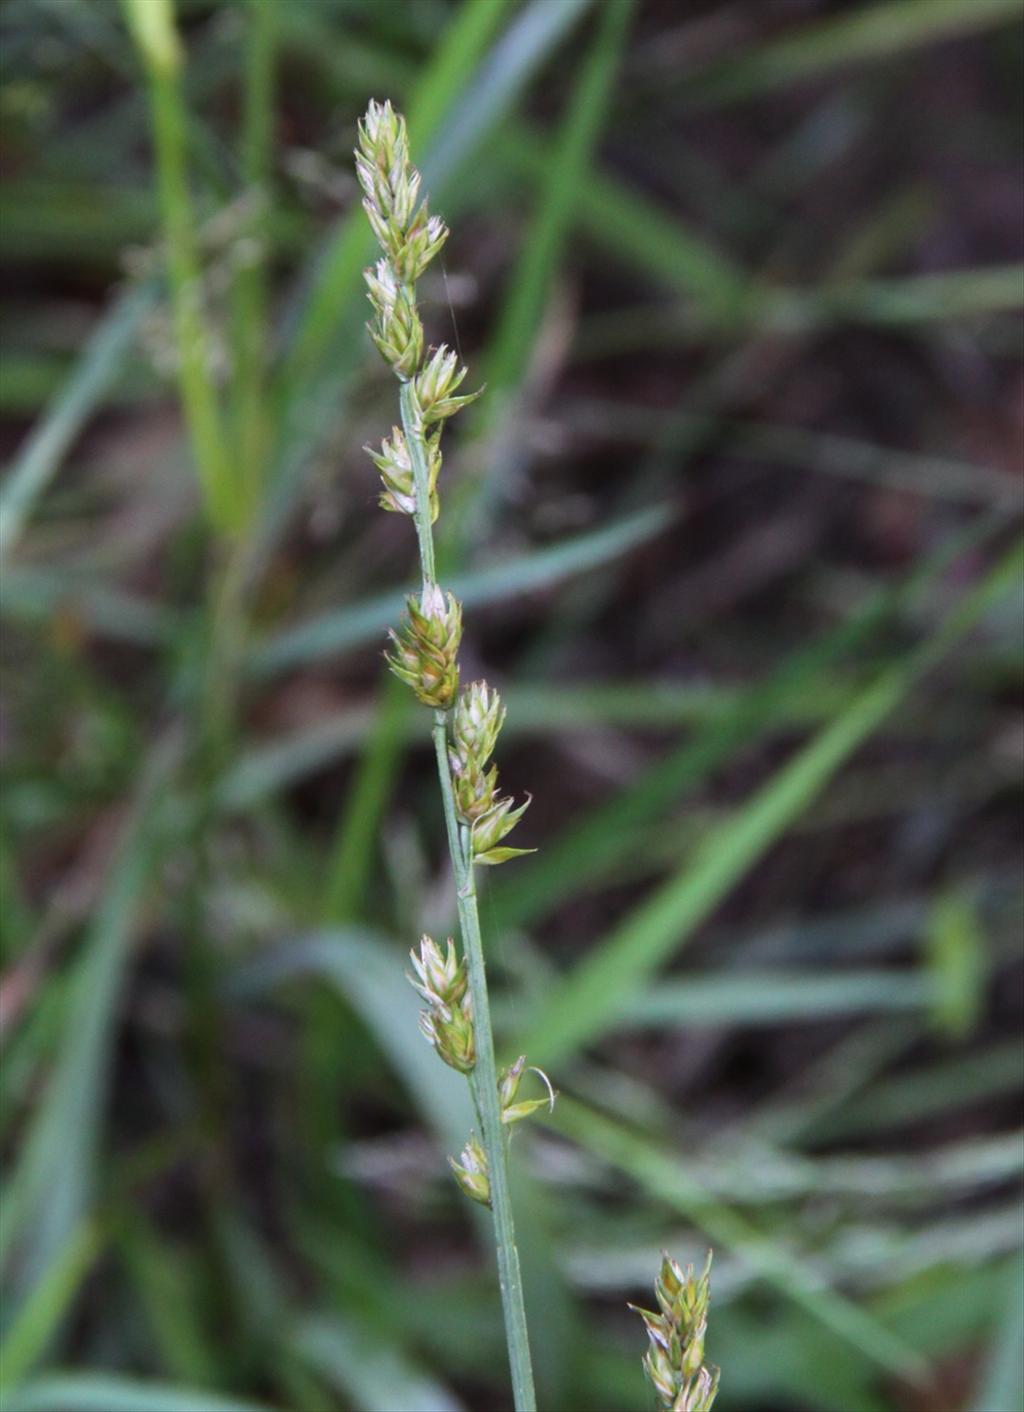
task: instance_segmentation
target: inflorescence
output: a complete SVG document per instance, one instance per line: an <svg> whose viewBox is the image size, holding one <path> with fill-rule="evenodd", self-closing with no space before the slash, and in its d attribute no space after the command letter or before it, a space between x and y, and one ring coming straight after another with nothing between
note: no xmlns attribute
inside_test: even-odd
<svg viewBox="0 0 1024 1412"><path fill-rule="evenodd" d="M662 1412L711 1412L719 1384L719 1368L704 1364L704 1344L708 1314L711 1255L710 1251L703 1272L697 1278L691 1265L684 1270L666 1254L654 1289L660 1312L656 1313L630 1305L644 1319L650 1346L644 1358L644 1368L657 1394Z"/></svg>
<svg viewBox="0 0 1024 1412"><path fill-rule="evenodd" d="M491 759L506 712L497 693L481 680L459 690L458 652L462 633L462 605L436 583L431 560L423 556L425 533L439 515L438 482L442 464L441 438L445 422L481 394L459 392L468 371L445 344L428 349L416 297L416 283L446 241L449 229L420 196L421 175L410 163L406 123L389 102L371 102L360 126L355 168L364 194L363 205L382 254L364 274L373 315L367 326L372 341L402 385L403 428L394 427L378 451L366 448L381 476L380 506L415 518L425 568L422 592L407 599L407 617L398 630L391 630L387 660L393 673L446 722L447 760L457 823L467 864L497 865L531 850L503 844L530 804L498 794L498 771ZM421 1030L444 1063L469 1076L478 1062L473 1010L465 965L450 937L443 950L426 935L411 956L415 974L408 977L426 1004L420 1019ZM527 1063L522 1056L497 1079L503 1124L515 1124L553 1100L553 1092L543 1072L534 1069L548 1087L548 1098L515 1101ZM461 1189L475 1201L490 1205L491 1193L487 1154L472 1136L458 1160L449 1160Z"/></svg>

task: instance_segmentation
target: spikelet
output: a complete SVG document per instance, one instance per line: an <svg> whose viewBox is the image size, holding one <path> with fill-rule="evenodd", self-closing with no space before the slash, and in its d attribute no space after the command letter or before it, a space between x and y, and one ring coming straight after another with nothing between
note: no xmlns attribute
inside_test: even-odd
<svg viewBox="0 0 1024 1412"><path fill-rule="evenodd" d="M414 386L419 413L424 427L447 419L480 396L483 389L461 396L453 395L467 376L467 367L459 368L457 354L442 344L432 351L428 360L415 379Z"/></svg>
<svg viewBox="0 0 1024 1412"><path fill-rule="evenodd" d="M516 808L511 796L496 798L488 811L474 821L470 835L474 862L493 866L504 862L511 858L531 853L535 849L527 849L496 846L511 832L533 800L528 793L523 803Z"/></svg>
<svg viewBox="0 0 1024 1412"><path fill-rule="evenodd" d="M426 1002L428 1008L420 1013L420 1030L446 1064L462 1073L470 1073L477 1064L471 1000L464 963L458 958L453 939L448 937L444 954L430 936L424 935L421 939L419 951L410 952L415 975L408 975L411 984Z"/></svg>
<svg viewBox="0 0 1024 1412"><path fill-rule="evenodd" d="M385 258L363 272L374 317L367 326L371 338L381 355L397 375L404 380L411 378L420 364L423 355L424 335L413 292L409 286L397 280L393 269Z"/></svg>
<svg viewBox="0 0 1024 1412"><path fill-rule="evenodd" d="M385 655L393 673L413 688L420 702L436 709L447 709L454 701L458 687L457 653L462 631L461 607L450 593L446 598L435 584L423 591L419 602L414 595L407 600L408 617L399 632L390 631L393 650Z"/></svg>
<svg viewBox="0 0 1024 1412"><path fill-rule="evenodd" d="M534 1066L526 1066L526 1055L522 1055L499 1076L498 1089L502 1120L505 1125L511 1125L521 1121L547 1105L553 1113L556 1094L545 1072ZM548 1090L545 1098L515 1102L519 1087L524 1072L532 1072L538 1075Z"/></svg>
<svg viewBox="0 0 1024 1412"><path fill-rule="evenodd" d="M372 229L398 281L408 285L414 284L447 239L448 229L440 218L429 214L427 202L419 203L420 173L410 164L406 123L388 101L383 104L371 101L364 119L359 123L359 145L355 153L357 174L364 193L363 204Z"/></svg>
<svg viewBox="0 0 1024 1412"><path fill-rule="evenodd" d="M665 1253L655 1288L660 1313L629 1305L644 1320L650 1346L644 1358L644 1369L658 1396L662 1412L711 1412L718 1388L720 1370L704 1363L704 1348L709 1300L709 1276L712 1256L710 1251L702 1274L697 1278L691 1265L685 1271Z"/></svg>
<svg viewBox="0 0 1024 1412"><path fill-rule="evenodd" d="M383 438L379 454L368 446L364 447L379 471L383 485L379 500L380 506L385 510L411 515L417 511L414 474L407 444L402 429L393 426L391 439ZM429 504L432 524L436 520L440 510L436 486L442 462L438 433L426 440Z"/></svg>
<svg viewBox="0 0 1024 1412"><path fill-rule="evenodd" d="M489 1171L486 1154L475 1137L470 1137L460 1156L460 1160L449 1157L448 1161L459 1185L465 1194L478 1203L489 1207L491 1203Z"/></svg>
<svg viewBox="0 0 1024 1412"><path fill-rule="evenodd" d="M505 711L498 694L481 681L473 683L461 693L453 715L449 757L456 807L461 821L471 826L470 839L475 862L493 865L530 850L515 850L496 846L511 830L528 807L529 798L517 810L511 797L499 797L497 793L498 767L488 764L505 716Z"/></svg>

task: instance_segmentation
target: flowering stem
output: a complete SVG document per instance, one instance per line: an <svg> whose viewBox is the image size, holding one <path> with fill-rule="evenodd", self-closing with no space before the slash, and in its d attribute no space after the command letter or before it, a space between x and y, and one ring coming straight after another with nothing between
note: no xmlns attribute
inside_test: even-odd
<svg viewBox="0 0 1024 1412"><path fill-rule="evenodd" d="M466 845L460 836L447 753L447 712L436 710L433 734L449 847L456 881L458 914L472 1002L477 1065L468 1078L482 1128L483 1145L487 1155L499 1277L515 1407L518 1412L535 1412L536 1405L526 1318L509 1183L506 1136L500 1113L497 1073L473 865Z"/></svg>
<svg viewBox="0 0 1024 1412"><path fill-rule="evenodd" d="M502 1122L485 965L472 860L468 839L460 835L448 756L447 711L434 712L433 736L450 855L455 879L458 913L473 1010L476 1065L468 1079L482 1130L483 1145L487 1155L500 1287L516 1412L535 1412L536 1405L526 1318L509 1183L506 1136ZM413 471L416 499L415 519L425 589L435 583L434 552L430 508L426 450L411 383L402 383L400 400L403 429Z"/></svg>
<svg viewBox="0 0 1024 1412"><path fill-rule="evenodd" d="M421 1028L444 1061L467 1075L484 1146L472 1135L463 1153L463 1166L449 1159L463 1192L493 1210L497 1261L516 1412L537 1412L510 1192L505 1117L515 1122L538 1104L504 1106L507 1094L499 1091L473 863L500 864L523 850L497 847L527 806L513 810L511 797L495 799L496 767L484 772L504 715L497 694L478 681L459 696L457 650L461 632L461 606L436 585L431 483L440 466L439 440L443 422L480 394L455 395L466 373L446 344L432 350L424 363L423 329L415 299L415 283L449 234L442 220L428 215L426 198L417 204L420 176L409 163L406 122L390 105L371 102L359 131L356 166L368 217L384 256L365 275L375 319L367 326L373 341L400 381L401 433L374 458L385 484L383 508L413 513L419 548L423 590L420 604L408 599L409 620L402 638L391 632L396 654L387 658L395 675L412 686L419 700L434 709L433 736L463 944L463 959L457 963L451 940L446 960L427 936L413 962L424 984L412 983L431 1006L421 1017ZM454 705L453 756L449 756L448 711ZM473 836L460 819L474 819ZM523 1061L508 1083L517 1083ZM437 427L428 440L425 424Z"/></svg>
<svg viewBox="0 0 1024 1412"><path fill-rule="evenodd" d="M124 0L125 13L145 67L160 208L175 329L179 389L193 456L208 519L216 531L228 540L242 527L236 474L232 465L209 364L209 333L203 311L201 275L195 241L196 223L188 181L186 132L187 120L182 88L183 53L176 33L173 6L166 0Z"/></svg>
<svg viewBox="0 0 1024 1412"><path fill-rule="evenodd" d="M427 454L423 439L420 416L416 407L413 387L410 382L403 382L400 391L400 404L404 435L413 471L416 501L415 523L418 540L424 588L431 587L436 583L436 576L429 492Z"/></svg>

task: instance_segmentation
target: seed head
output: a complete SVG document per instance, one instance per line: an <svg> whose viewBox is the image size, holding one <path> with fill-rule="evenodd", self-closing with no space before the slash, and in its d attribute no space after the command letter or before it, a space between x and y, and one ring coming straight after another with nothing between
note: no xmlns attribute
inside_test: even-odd
<svg viewBox="0 0 1024 1412"><path fill-rule="evenodd" d="M379 259L375 266L363 272L368 288L368 296L375 315L366 327L377 349L398 377L406 381L414 374L423 356L423 329L411 288L396 279L394 270L387 259Z"/></svg>
<svg viewBox="0 0 1024 1412"><path fill-rule="evenodd" d="M511 796L496 799L490 809L472 824L471 839L474 862L489 865L495 865L536 850L496 846L516 825L529 806L532 796L527 795L526 799L517 809Z"/></svg>
<svg viewBox="0 0 1024 1412"><path fill-rule="evenodd" d="M417 978L409 977L415 989L427 1003L433 1006L450 1006L459 1004L466 995L468 984L465 965L457 955L453 938L448 937L444 954L432 938L425 934L421 938L419 953L411 949L410 956Z"/></svg>
<svg viewBox="0 0 1024 1412"><path fill-rule="evenodd" d="M470 1137L460 1156L459 1162L449 1156L448 1161L463 1192L473 1200L490 1207L490 1187L487 1158L483 1149L475 1137Z"/></svg>
<svg viewBox="0 0 1024 1412"><path fill-rule="evenodd" d="M404 118L395 112L389 100L381 104L371 100L364 119L359 123L359 145L355 153L357 175L364 192L364 206L380 219L389 220L403 231L414 212L420 179L419 175L409 163L407 130Z"/></svg>
<svg viewBox="0 0 1024 1412"><path fill-rule="evenodd" d="M546 1074L541 1069L531 1066L528 1071L537 1074L546 1086L548 1092L545 1098L515 1102L516 1097L523 1074L527 1070L525 1054L521 1056L501 1074L498 1084L499 1100L501 1110L502 1122L507 1125L511 1125L530 1116L539 1109L549 1105L550 1112L554 1110L555 1092Z"/></svg>
<svg viewBox="0 0 1024 1412"><path fill-rule="evenodd" d="M660 1314L631 1306L643 1318L649 1339L649 1347L644 1359L645 1370L657 1392L664 1412L710 1412L717 1393L720 1370L703 1364L709 1295L710 1251L701 1277L695 1277L692 1265L685 1271L666 1254L654 1289Z"/></svg>
<svg viewBox="0 0 1024 1412"><path fill-rule="evenodd" d="M468 370L463 366L460 370L456 353L443 344L434 350L427 362L415 379L414 386L421 419L424 426L445 420L476 399L482 390L464 396L454 396L455 392L464 380Z"/></svg>
<svg viewBox="0 0 1024 1412"><path fill-rule="evenodd" d="M392 243L391 251L399 278L412 285L417 281L448 238L449 231L442 218L428 215L428 203L424 200L400 243Z"/></svg>
<svg viewBox="0 0 1024 1412"><path fill-rule="evenodd" d="M380 473L384 488L380 494L379 505L386 510L411 515L416 513L415 479L407 444L402 429L393 426L391 440L383 438L379 454L369 447L364 447ZM436 488L442 460L439 444L439 432L426 439L429 501L431 521L436 521L439 511L439 503Z"/></svg>
<svg viewBox="0 0 1024 1412"><path fill-rule="evenodd" d="M492 755L506 713L498 692L488 687L487 681L476 681L462 691L453 714L451 751L453 770L467 771L472 765L481 770Z"/></svg>
<svg viewBox="0 0 1024 1412"><path fill-rule="evenodd" d="M446 599L437 585L432 585L423 592L419 602L414 595L407 600L408 618L399 633L389 632L393 648L386 656L393 673L413 688L420 702L438 709L447 709L455 699L458 687L457 653L461 634L461 607L450 593Z"/></svg>
<svg viewBox="0 0 1024 1412"><path fill-rule="evenodd" d="M476 1064L475 1037L472 1018L471 998L467 995L458 1005L433 1007L420 1012L419 1021L421 1032L446 1064L464 1074L472 1072Z"/></svg>
<svg viewBox="0 0 1024 1412"><path fill-rule="evenodd" d="M471 1000L465 966L456 953L453 938L448 938L444 954L429 935L421 938L419 951L409 952L416 976L406 975L410 982L429 1007L420 1013L419 1022L421 1031L445 1063L463 1073L470 1073L476 1065L476 1053Z"/></svg>
<svg viewBox="0 0 1024 1412"><path fill-rule="evenodd" d="M357 175L364 192L363 205L375 236L388 257L398 280L410 286L418 279L446 240L449 231L439 217L430 217L426 201L418 204L421 175L409 162L407 129L404 118L395 113L389 102L382 104L371 101L365 117L359 125L359 145L355 153Z"/></svg>
<svg viewBox="0 0 1024 1412"><path fill-rule="evenodd" d="M494 806L497 781L497 767L486 768L505 715L499 696L482 681L475 682L461 693L453 714L452 738L449 750L449 759L457 808L462 822L471 823L487 814Z"/></svg>

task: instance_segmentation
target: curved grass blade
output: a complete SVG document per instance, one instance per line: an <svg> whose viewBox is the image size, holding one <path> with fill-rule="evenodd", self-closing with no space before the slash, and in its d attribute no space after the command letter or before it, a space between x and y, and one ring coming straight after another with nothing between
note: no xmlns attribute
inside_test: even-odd
<svg viewBox="0 0 1024 1412"><path fill-rule="evenodd" d="M463 1405L446 1388L414 1366L395 1348L336 1318L312 1317L303 1321L294 1332L291 1341L294 1351L353 1401L364 1412L461 1412Z"/></svg>
<svg viewBox="0 0 1024 1412"><path fill-rule="evenodd" d="M853 752L873 734L925 672L1019 579L1022 567L1022 547L1018 544L951 612L931 637L904 661L887 670L757 792L741 810L708 836L695 858L687 861L678 873L630 913L605 941L551 991L522 1046L543 1064L564 1060L620 1022L630 997L641 989L647 977L672 953L679 949L728 893L814 799Z"/></svg>
<svg viewBox="0 0 1024 1412"><path fill-rule="evenodd" d="M605 0L592 46L580 73L554 148L549 151L543 172L538 209L508 284L495 332L489 344L483 380L492 394L486 404L492 422L499 415L502 397L516 390L524 374L541 320L551 281L561 259L571 219L588 182L592 150L607 116L612 81L626 35L634 0Z"/></svg>
<svg viewBox="0 0 1024 1412"><path fill-rule="evenodd" d="M906 50L1019 19L1019 0L919 0L912 5L903 0L889 0L885 3L867 5L806 26L756 48L735 55L692 79L685 89L685 100L698 106L715 106L740 101L860 62L890 58Z"/></svg>
<svg viewBox="0 0 1024 1412"><path fill-rule="evenodd" d="M668 505L659 505L625 517L613 524L530 553L506 563L453 576L448 587L467 607L499 601L523 593L549 588L566 577L593 569L622 555L662 532L673 520L675 513ZM371 642L383 633L401 611L404 593L396 590L319 617L310 622L282 632L251 654L250 667L257 676L269 675Z"/></svg>
<svg viewBox="0 0 1024 1412"><path fill-rule="evenodd" d="M0 1391L5 1392L18 1385L42 1356L69 1309L100 1248L100 1232L91 1222L83 1222L61 1247L18 1311L0 1343Z"/></svg>
<svg viewBox="0 0 1024 1412"><path fill-rule="evenodd" d="M643 270L689 297L710 321L731 318L747 297L751 283L745 271L731 262L725 255L656 204L615 179L592 169L582 189L576 209L576 220L589 238L628 265ZM504 133L495 141L500 156L533 181L541 181L548 161L545 140L523 124Z"/></svg>
<svg viewBox="0 0 1024 1412"><path fill-rule="evenodd" d="M973 1412L1013 1412L1024 1404L1024 1256L1019 1256L1011 1263L1005 1279L1005 1293L996 1307L1001 1311L979 1385L970 1405Z"/></svg>
<svg viewBox="0 0 1024 1412"><path fill-rule="evenodd" d="M736 749L753 740L775 721L786 704L808 694L813 681L815 696L821 692L820 673L843 654L858 647L889 622L956 557L987 539L1006 522L996 513L980 518L965 534L944 547L900 585L878 591L845 622L781 664L767 681L724 705L697 735L643 773L639 780L590 814L519 869L513 885L496 883L489 896L490 915L495 926L527 926L575 888L602 876L607 868L625 856L641 828L652 821L705 778Z"/></svg>
<svg viewBox="0 0 1024 1412"><path fill-rule="evenodd" d="M315 276L283 372L285 404L289 403L333 342L346 307L355 303L361 286L360 273L374 245L360 210L345 217L317 262ZM445 111L451 106L501 17L506 0L472 0L462 5L434 52L409 103L411 136L418 149L431 141Z"/></svg>
<svg viewBox="0 0 1024 1412"><path fill-rule="evenodd" d="M558 1127L607 1162L632 1177L650 1195L697 1224L714 1244L737 1253L762 1279L859 1350L874 1363L917 1381L924 1371L923 1361L914 1349L870 1315L832 1289L794 1253L777 1246L738 1212L711 1199L677 1155L668 1153L644 1137L562 1095L559 1102Z"/></svg>

